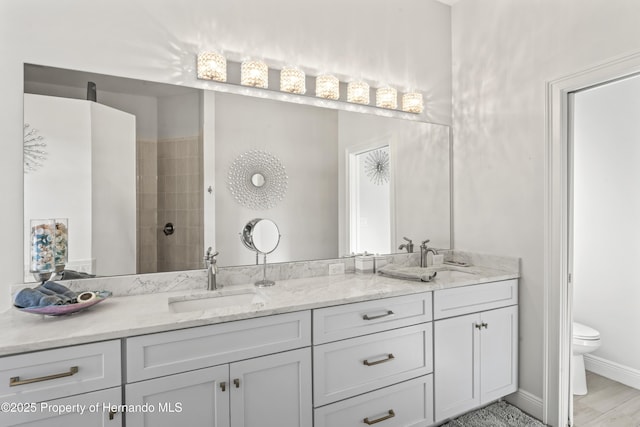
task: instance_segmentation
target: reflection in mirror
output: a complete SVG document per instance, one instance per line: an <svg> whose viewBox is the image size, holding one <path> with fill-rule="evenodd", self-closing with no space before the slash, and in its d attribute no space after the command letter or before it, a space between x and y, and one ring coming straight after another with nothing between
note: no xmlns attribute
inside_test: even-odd
<svg viewBox="0 0 640 427"><path fill-rule="evenodd" d="M396 227L392 223L391 206L393 182L390 167L390 146L387 144L380 146L374 142L371 146L349 152L349 221L351 233L349 244L349 251L356 254L371 253L391 253L395 242L391 232Z"/></svg>
<svg viewBox="0 0 640 427"><path fill-rule="evenodd" d="M259 287L273 286L275 282L266 278L266 272L267 254L272 253L277 247L281 237L277 225L272 221L268 219L263 219L257 218L250 221L245 225L241 234L242 243L249 249L256 252L256 264L258 264L258 258L259 254L263 254L263 278L254 284Z"/></svg>
<svg viewBox="0 0 640 427"><path fill-rule="evenodd" d="M274 262L335 258L362 251L386 253L397 251L396 236L407 236L419 240L430 239L434 247L450 248L450 152L449 128L445 126L287 102L40 66L25 65L25 120L45 138L47 155L43 168L35 173L25 170L25 251L30 218L69 218L70 240L68 269L104 276L202 268L202 252L209 246L221 248L220 266L255 264L255 259L238 240L237 232L245 225L242 218L268 217L277 223L285 237L270 258ZM251 209L237 203L229 188L229 171L235 159L253 149L271 153L285 165L289 189L276 207L264 210ZM354 189L350 181L350 156L387 146L390 176L387 196L359 200L360 217L351 211ZM123 118L130 124L114 125L100 117L83 122L67 117L45 125L45 120L65 108L44 104L35 108L27 106L29 96L70 101L70 105L88 104L87 111ZM268 177L257 169L248 176L248 185L259 190L271 185ZM96 82L98 103L85 100L87 81ZM388 198L383 208L371 213L361 211L374 199L377 206ZM385 212L389 219L381 226L374 221L374 215ZM175 233L165 236L162 227L169 222L175 225ZM368 231L383 237L384 245L369 240ZM25 255L25 279L29 279L27 251ZM352 243L352 233L357 233L361 243ZM70 145L75 140L84 141L80 146ZM127 137L115 135L122 130Z"/></svg>
<svg viewBox="0 0 640 427"><path fill-rule="evenodd" d="M243 229L241 234L242 242L246 248L261 254L268 254L274 251L277 247L281 237L277 226L272 220L257 218L248 222Z"/></svg>
<svg viewBox="0 0 640 427"><path fill-rule="evenodd" d="M254 186L259 188L263 186L265 183L265 178L262 174L258 173L254 173L251 178L251 182Z"/></svg>

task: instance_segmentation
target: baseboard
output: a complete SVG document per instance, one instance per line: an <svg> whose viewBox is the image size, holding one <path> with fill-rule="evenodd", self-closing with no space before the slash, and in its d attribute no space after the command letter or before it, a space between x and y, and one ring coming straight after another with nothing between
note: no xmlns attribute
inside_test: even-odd
<svg viewBox="0 0 640 427"><path fill-rule="evenodd" d="M586 370L618 382L633 388L640 390L640 370L628 367L602 358L591 354L585 354L584 357L585 366Z"/></svg>
<svg viewBox="0 0 640 427"><path fill-rule="evenodd" d="M518 391L505 397L505 400L529 415L539 420L543 420L543 402L541 398L519 388Z"/></svg>

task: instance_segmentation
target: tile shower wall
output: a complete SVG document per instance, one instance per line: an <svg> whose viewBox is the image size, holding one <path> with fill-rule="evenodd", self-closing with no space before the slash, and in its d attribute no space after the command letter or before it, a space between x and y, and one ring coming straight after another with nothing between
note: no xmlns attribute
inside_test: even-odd
<svg viewBox="0 0 640 427"><path fill-rule="evenodd" d="M136 241L137 265L137 273L148 273L157 271L157 235L158 223L157 219L158 193L157 189L158 171L158 164L157 157L158 145L156 141L144 140L137 140L136 144L137 148L137 233Z"/></svg>
<svg viewBox="0 0 640 427"><path fill-rule="evenodd" d="M188 270L202 267L203 228L202 195L203 188L201 151L202 147L202 136L160 139L158 143L157 161L158 185L157 205L158 209L157 246L157 271L161 272L166 271ZM163 227L168 223L172 223L175 230L173 234L167 236L163 232Z"/></svg>

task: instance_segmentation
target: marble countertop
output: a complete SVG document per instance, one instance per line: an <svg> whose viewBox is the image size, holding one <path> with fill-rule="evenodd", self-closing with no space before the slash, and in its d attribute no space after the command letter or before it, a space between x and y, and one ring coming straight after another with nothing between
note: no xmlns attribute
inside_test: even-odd
<svg viewBox="0 0 640 427"><path fill-rule="evenodd" d="M208 310L200 310L178 313L170 309L169 301L189 299L208 295L203 280L201 290L186 290L114 297L83 311L71 315L56 317L48 317L27 313L11 308L0 313L0 356L165 331L323 307L483 283L518 278L519 273L478 266L451 269L473 273L473 276L460 277L443 275L430 282L409 281L371 274L350 274L283 280L268 288L255 288L252 284L224 286L220 293L249 292L256 291L262 302L250 305L225 307Z"/></svg>

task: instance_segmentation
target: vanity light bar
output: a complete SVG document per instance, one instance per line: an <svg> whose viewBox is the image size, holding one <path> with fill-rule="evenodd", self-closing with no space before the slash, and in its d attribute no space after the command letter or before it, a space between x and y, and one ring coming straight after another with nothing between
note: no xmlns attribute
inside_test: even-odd
<svg viewBox="0 0 640 427"><path fill-rule="evenodd" d="M197 79L211 80L222 82L227 82L227 59L221 54L217 52L203 52L197 55ZM240 85L269 89L268 78L269 69L266 63L260 60L246 60L241 63ZM280 91L295 94L303 95L306 91L306 76L303 70L296 67L287 66L280 69ZM340 97L340 82L337 77L329 74L323 74L315 77L315 97L338 101ZM368 83L360 80L348 82L347 87L346 102L364 105L370 105L370 87ZM398 92L394 87L384 86L376 89L376 107L394 110L398 110ZM402 95L402 111L407 113L420 114L424 111L423 93L415 92L407 92Z"/></svg>

